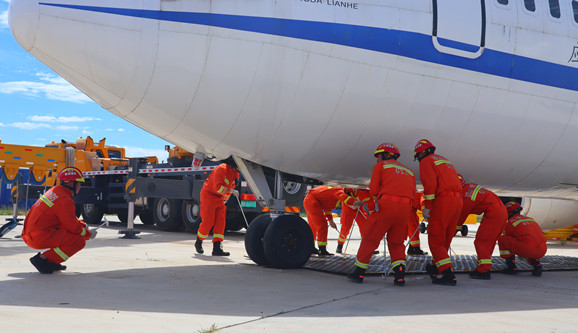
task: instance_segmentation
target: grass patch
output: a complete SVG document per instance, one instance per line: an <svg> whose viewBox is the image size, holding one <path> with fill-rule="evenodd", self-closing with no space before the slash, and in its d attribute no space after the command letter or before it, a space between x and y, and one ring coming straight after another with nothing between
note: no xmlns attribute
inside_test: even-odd
<svg viewBox="0 0 578 333"><path fill-rule="evenodd" d="M208 329L201 329L196 332L199 333L207 333L216 332L220 330L220 328L218 328L216 324L212 324Z"/></svg>

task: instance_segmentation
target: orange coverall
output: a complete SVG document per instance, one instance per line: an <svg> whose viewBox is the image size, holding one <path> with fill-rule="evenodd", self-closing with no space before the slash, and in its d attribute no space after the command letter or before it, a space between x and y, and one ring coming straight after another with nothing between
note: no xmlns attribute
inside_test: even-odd
<svg viewBox="0 0 578 333"><path fill-rule="evenodd" d="M203 185L200 195L200 207L201 223L198 230L197 235L200 240L205 240L208 236L212 227L213 229L213 237L212 242L219 242L224 240L224 236L226 213L226 208L225 204L229 199L231 194L228 189L235 189L235 182L239 177L239 173L235 171L232 167L224 163L222 163L213 170Z"/></svg>
<svg viewBox="0 0 578 333"><path fill-rule="evenodd" d="M40 250L49 248L43 254L50 262L57 263L61 263L67 260L72 256L85 247L86 241L91 238L91 233L86 228L86 224L82 221L76 218L75 211L75 206L72 196L72 191L62 185L58 185L51 188L36 201L26 216L22 234L22 238L29 247Z"/></svg>
<svg viewBox="0 0 578 333"><path fill-rule="evenodd" d="M469 183L463 187L462 192L463 205L458 223L458 228L461 228L470 213L478 215L484 214L477 231L474 243L478 259L477 271L484 273L490 271L492 264L491 257L498 238L502 234L508 215L505 206L498 196L492 192L481 187L480 185Z"/></svg>
<svg viewBox="0 0 578 333"><path fill-rule="evenodd" d="M353 204L354 200L344 192L344 188L340 187L320 186L311 189L306 196L304 200L304 207L306 211L308 221L313 233L314 238L317 242L318 246L327 246L328 221L332 221L332 210L339 206L340 201L346 202L349 204Z"/></svg>
<svg viewBox="0 0 578 333"><path fill-rule="evenodd" d="M338 239L338 244L344 244L350 232L354 219L357 223L360 231L360 235L363 237L365 227L367 223L367 214L373 210L375 205L374 204L373 199L368 190L354 189L350 189L345 192L349 194L351 199L346 199L346 203L342 205L341 224L340 235ZM360 201L364 204L359 208L359 212L355 209L349 206L356 201ZM363 209L367 206L367 211Z"/></svg>
<svg viewBox="0 0 578 333"><path fill-rule="evenodd" d="M420 179L423 185L424 189L425 208L431 210L428 220L428 244L435 264L440 272L452 267L451 261L448 253L451 242L456 232L456 228L462 207L462 201L461 194L462 186L454 166L451 162L442 156L435 154L431 154L420 161Z"/></svg>
<svg viewBox="0 0 578 333"><path fill-rule="evenodd" d="M417 211L422 209L424 201L423 193L416 192L412 203L412 211L409 218L408 225L408 238L410 241L410 247L420 247L421 243L420 242L420 221L418 216Z"/></svg>
<svg viewBox="0 0 578 333"><path fill-rule="evenodd" d="M416 190L414 172L395 160L387 160L376 163L373 169L369 188L370 194L376 198L377 203L375 213L371 214L357 254L356 266L367 269L374 250L376 250L385 234L387 234L387 242L391 257L392 268L402 265L406 266L406 258L404 242L408 232L408 222L412 207L412 203Z"/></svg>
<svg viewBox="0 0 578 333"><path fill-rule="evenodd" d="M498 238L498 243L501 257L504 259L516 255L529 259L541 259L547 252L546 240L540 227L534 219L518 214L516 214L508 220L505 225L504 234Z"/></svg>

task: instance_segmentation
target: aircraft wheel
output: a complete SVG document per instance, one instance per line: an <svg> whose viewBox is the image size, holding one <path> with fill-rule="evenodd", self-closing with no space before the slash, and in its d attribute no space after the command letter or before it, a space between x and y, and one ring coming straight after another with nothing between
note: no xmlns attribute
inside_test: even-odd
<svg viewBox="0 0 578 333"><path fill-rule="evenodd" d="M294 215L282 215L271 222L264 235L263 242L265 254L271 266L277 268L301 268L310 258L314 241L312 232L307 222L298 216Z"/></svg>
<svg viewBox="0 0 578 333"><path fill-rule="evenodd" d="M461 235L463 236L467 236L468 234L468 230L469 232L467 225L463 224L465 225L462 225L461 231Z"/></svg>
<svg viewBox="0 0 578 333"><path fill-rule="evenodd" d="M156 225L159 230L166 231L177 231L182 224L181 213L181 208L182 202L181 200L162 198L156 198L153 207L153 217Z"/></svg>
<svg viewBox="0 0 578 333"><path fill-rule="evenodd" d="M97 224L101 223L101 221L104 215L104 208L100 206L93 204L86 204L82 205L82 213L83 221L88 224Z"/></svg>
<svg viewBox="0 0 578 333"><path fill-rule="evenodd" d="M269 214L264 214L258 216L250 223L245 236L245 247L246 251L249 256L256 264L264 266L268 266L268 261L264 251L263 238L271 222L271 218Z"/></svg>

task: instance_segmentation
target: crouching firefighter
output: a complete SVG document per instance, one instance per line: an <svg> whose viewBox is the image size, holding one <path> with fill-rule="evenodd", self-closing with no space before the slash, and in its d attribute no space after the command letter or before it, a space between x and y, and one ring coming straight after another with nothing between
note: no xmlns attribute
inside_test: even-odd
<svg viewBox="0 0 578 333"><path fill-rule="evenodd" d="M382 239L387 233L387 242L391 257L392 269L394 273L394 285L401 286L405 284L404 276L405 274L406 258L404 242L408 232L408 222L412 209L412 202L416 189L414 172L397 161L400 155L399 149L393 143L384 143L379 145L374 154L378 161L373 169L369 189L370 193L375 199L375 212L369 215L368 223L362 239L355 264L355 270L346 276L353 282L362 283L372 255Z"/></svg>
<svg viewBox="0 0 578 333"><path fill-rule="evenodd" d="M85 247L86 240L96 237L96 230L90 231L85 223L77 218L75 214L75 206L72 196L78 194L81 184L84 180L83 174L78 168L69 166L62 169L57 177L61 184L51 188L36 201L26 216L22 234L22 238L28 246L34 249L49 249L33 257L29 260L41 274L51 274L55 271L65 270L66 266L61 264Z"/></svg>
<svg viewBox="0 0 578 333"><path fill-rule="evenodd" d="M546 240L542 230L534 219L521 215L522 206L516 202L511 201L506 204L506 209L508 213L508 219L505 225L504 234L498 238L498 244L500 251L500 256L506 260L507 268L502 271L508 274L517 274L517 268L515 262L515 256L518 255L527 259L529 264L533 266L532 275L537 277L541 276L543 269L539 260L546 254L547 250Z"/></svg>

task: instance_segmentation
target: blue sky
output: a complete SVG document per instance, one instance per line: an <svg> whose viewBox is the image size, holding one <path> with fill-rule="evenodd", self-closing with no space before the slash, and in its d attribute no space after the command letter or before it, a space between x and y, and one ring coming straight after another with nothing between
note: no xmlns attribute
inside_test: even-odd
<svg viewBox="0 0 578 333"><path fill-rule="evenodd" d="M41 146L51 142L60 140L75 141L77 137L85 137L90 136L96 141L106 137L107 144L125 147L129 157L154 155L165 161L167 156L163 146L169 143L154 136L105 110L20 47L12 35L8 24L7 15L10 0L0 0L0 139L2 143Z"/></svg>

